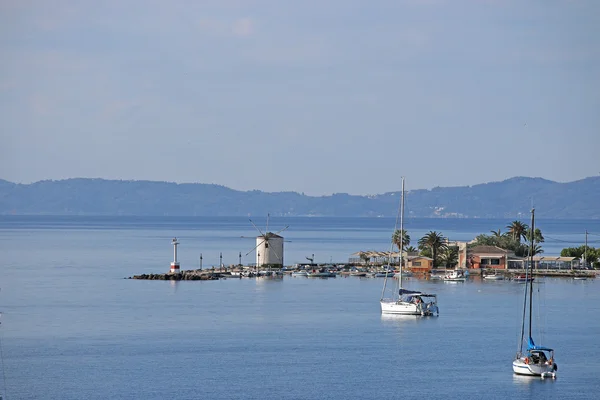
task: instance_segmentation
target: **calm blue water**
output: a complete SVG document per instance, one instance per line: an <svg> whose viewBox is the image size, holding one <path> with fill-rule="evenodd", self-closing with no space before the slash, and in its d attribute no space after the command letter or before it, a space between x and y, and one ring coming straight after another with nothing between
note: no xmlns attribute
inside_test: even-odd
<svg viewBox="0 0 600 400"><path fill-rule="evenodd" d="M237 263L238 253L251 251L255 241L239 238L256 234L246 218L164 218L4 217L0 217L0 309L3 313L0 331L5 375L0 386L7 399L240 399L537 398L575 399L596 398L599 390L600 284L595 280L544 279L538 286L541 304L539 322L546 330L534 333L539 342L556 348L560 377L555 381L519 378L512 375L511 361L517 346L523 285L514 283L471 281L460 285L409 280L406 286L437 292L442 315L438 318L384 318L378 304L383 279L338 278L322 280L286 277L282 280L238 279L204 282L137 281L122 279L137 273L166 271L172 255L171 236L179 237L182 268L198 268L198 254L203 253L204 266L219 264L218 253L223 252L224 264ZM271 218L269 231L286 227L286 263L302 262L306 256L314 253L317 262L343 261L360 249L387 250L394 221L387 219ZM477 234L506 226L510 220L424 220L409 220L407 227L414 241L428 230L437 230L454 240L470 240ZM546 239L546 254L556 254L564 247L581 245L584 230L600 234L600 221L539 221ZM597 247L599 236L589 235L590 245ZM253 262L253 254L243 257L243 263ZM258 218L254 221L263 229L265 221Z"/></svg>

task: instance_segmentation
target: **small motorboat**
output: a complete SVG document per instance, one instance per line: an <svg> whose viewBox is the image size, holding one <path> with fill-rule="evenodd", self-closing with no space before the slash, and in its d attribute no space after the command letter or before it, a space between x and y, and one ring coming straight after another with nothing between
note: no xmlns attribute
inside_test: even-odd
<svg viewBox="0 0 600 400"><path fill-rule="evenodd" d="M319 269L315 269L307 272L307 277L316 277L321 278L336 277L335 273L325 268L321 268Z"/></svg>
<svg viewBox="0 0 600 400"><path fill-rule="evenodd" d="M513 277L512 280L519 283L524 283L535 280L534 279L534 277L530 276L526 276L525 274L521 274Z"/></svg>
<svg viewBox="0 0 600 400"><path fill-rule="evenodd" d="M444 276L443 279L446 282L464 282L466 281L466 277L465 277L463 272L459 270L453 270Z"/></svg>

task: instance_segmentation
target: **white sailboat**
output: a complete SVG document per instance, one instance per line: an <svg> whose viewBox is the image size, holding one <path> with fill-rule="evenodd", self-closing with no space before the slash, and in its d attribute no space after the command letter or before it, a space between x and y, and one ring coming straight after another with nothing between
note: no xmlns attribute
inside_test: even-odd
<svg viewBox="0 0 600 400"><path fill-rule="evenodd" d="M514 374L533 376L539 376L542 378L556 378L556 372L558 368L554 358L554 351L552 348L536 345L532 337L532 313L533 307L532 303L533 297L533 279L531 279L533 264L534 232L534 209L532 209L530 248L530 261L527 269L525 278L529 284L525 285L523 309L523 315L520 340L519 348L512 364ZM525 323L528 314L528 335L527 348L525 354L523 351L523 346L525 331ZM527 311L527 305L529 306Z"/></svg>
<svg viewBox="0 0 600 400"><path fill-rule="evenodd" d="M400 272L397 279L398 285L391 284L394 288L394 292L392 298L385 298L388 275L387 273L384 279L384 283L380 303L382 314L413 315L430 316L435 315L439 315L439 310L437 304L437 296L434 294L430 294L417 291L403 289L402 284L402 261L403 239L404 225L403 227L404 204L404 177L402 177L402 188L400 214L400 252L401 256L400 263ZM393 248L393 242L390 251L390 259Z"/></svg>

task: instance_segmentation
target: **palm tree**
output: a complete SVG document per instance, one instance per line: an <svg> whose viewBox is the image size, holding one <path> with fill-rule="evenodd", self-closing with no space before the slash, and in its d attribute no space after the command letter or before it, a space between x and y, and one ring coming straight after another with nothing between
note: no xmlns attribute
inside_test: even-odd
<svg viewBox="0 0 600 400"><path fill-rule="evenodd" d="M435 231L431 231L421 238L418 242L420 248L427 248L431 249L432 258L434 268L436 265L437 255L440 250L443 250L447 248L446 239L442 234Z"/></svg>
<svg viewBox="0 0 600 400"><path fill-rule="evenodd" d="M403 249L400 249L401 243L401 230L396 230L393 235L392 240L394 244L398 247L399 251L401 251L408 246L409 246L410 242L411 239L406 230L402 230L402 243Z"/></svg>
<svg viewBox="0 0 600 400"><path fill-rule="evenodd" d="M449 246L440 252L440 257L444 264L446 268L450 268L455 266L458 262L458 247L456 246Z"/></svg>
<svg viewBox="0 0 600 400"><path fill-rule="evenodd" d="M515 220L511 224L507 226L508 230L508 234L515 240L519 243L521 242L521 238L527 239L526 235L528 229L528 225L523 223L520 221Z"/></svg>
<svg viewBox="0 0 600 400"><path fill-rule="evenodd" d="M489 231L492 233L493 237L498 238L502 237L504 235L501 233L501 229L496 230L498 231L491 230L493 231Z"/></svg>
<svg viewBox="0 0 600 400"><path fill-rule="evenodd" d="M541 243L545 240L540 229L538 228L536 228L534 232L534 236L533 238L535 243ZM531 230L529 229L526 230L525 234L528 240L531 240Z"/></svg>
<svg viewBox="0 0 600 400"><path fill-rule="evenodd" d="M533 249L533 254L531 255L535 256L535 255L543 253L544 251L540 245L536 244L534 244Z"/></svg>
<svg viewBox="0 0 600 400"><path fill-rule="evenodd" d="M414 246L409 246L405 248L405 251L408 253L414 253L418 251Z"/></svg>

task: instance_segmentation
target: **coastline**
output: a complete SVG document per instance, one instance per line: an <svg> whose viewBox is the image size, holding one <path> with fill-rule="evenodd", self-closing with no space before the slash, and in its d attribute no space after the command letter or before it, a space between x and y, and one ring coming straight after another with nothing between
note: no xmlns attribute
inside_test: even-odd
<svg viewBox="0 0 600 400"><path fill-rule="evenodd" d="M282 269L274 269L270 271L272 274L259 275L253 267L239 267L235 266L210 269L183 270L177 273L165 272L167 273L145 273L124 278L125 279L143 280L200 281L224 279L236 279L262 277L273 278L282 277L285 275L291 276L294 272L300 270L289 267L285 267ZM508 270L488 269L438 269L431 273L411 273L411 277L415 279L431 280L433 274L440 274L444 275L449 272L457 270L462 271L468 276L475 277L480 277L492 274L500 275L506 280L512 280L517 276L523 276L527 272L523 269L512 269ZM596 270L534 270L532 274L535 277L586 278L595 278L600 275L600 271ZM362 268L364 275L356 275L355 271L347 270L335 271L335 275L345 277L363 277L376 278L375 274L382 271L379 267L373 267L369 268ZM328 269L326 265L318 268Z"/></svg>

